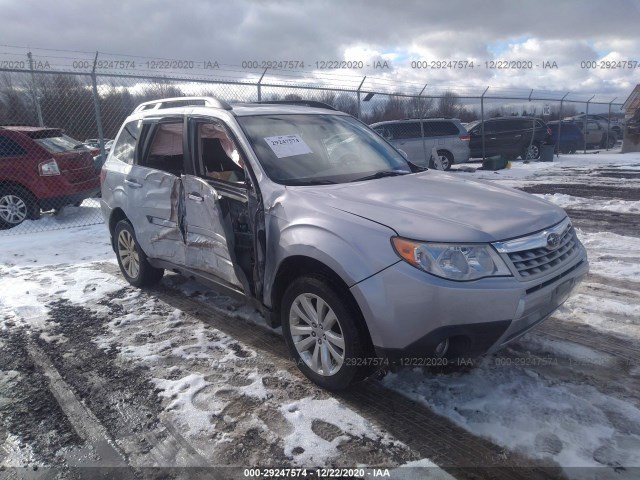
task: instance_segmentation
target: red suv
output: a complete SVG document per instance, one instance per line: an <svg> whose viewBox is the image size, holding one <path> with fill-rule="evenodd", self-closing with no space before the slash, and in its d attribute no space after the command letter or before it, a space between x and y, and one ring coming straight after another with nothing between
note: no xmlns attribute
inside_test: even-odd
<svg viewBox="0 0 640 480"><path fill-rule="evenodd" d="M92 156L96 153L65 134L60 129L41 127L17 126L0 126L0 229L7 229L18 225L27 219L38 219L41 210L58 209L66 205L75 204L94 196L99 192L99 171Z"/></svg>

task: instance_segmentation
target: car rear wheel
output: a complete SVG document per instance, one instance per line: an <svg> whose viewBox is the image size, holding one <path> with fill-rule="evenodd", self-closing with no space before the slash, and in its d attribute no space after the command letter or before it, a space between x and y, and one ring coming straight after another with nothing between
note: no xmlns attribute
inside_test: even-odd
<svg viewBox="0 0 640 480"><path fill-rule="evenodd" d="M29 218L37 218L36 209L37 211L37 203L31 194L21 187L8 186L0 189L0 229L9 229L19 225Z"/></svg>
<svg viewBox="0 0 640 480"><path fill-rule="evenodd" d="M114 230L114 238L117 260L121 271L126 280L132 285L138 287L148 286L159 282L164 274L164 270L154 267L149 263L146 255L139 246L132 225L126 220L121 220L117 224Z"/></svg>
<svg viewBox="0 0 640 480"><path fill-rule="evenodd" d="M526 160L538 159L540 155L540 148L538 143L535 142L530 145L526 145L524 149L522 154L522 158Z"/></svg>
<svg viewBox="0 0 640 480"><path fill-rule="evenodd" d="M454 160L453 155L449 151L443 150L438 150L437 153L442 166L442 170L449 170L453 164ZM430 162L430 168L436 168L435 162L432 159Z"/></svg>
<svg viewBox="0 0 640 480"><path fill-rule="evenodd" d="M306 377L322 387L331 390L341 390L365 378L370 371L371 362L366 361L366 333L362 325L358 320L358 313L345 293L340 292L331 287L328 279L322 276L303 276L293 281L284 294L281 306L283 333L292 357Z"/></svg>

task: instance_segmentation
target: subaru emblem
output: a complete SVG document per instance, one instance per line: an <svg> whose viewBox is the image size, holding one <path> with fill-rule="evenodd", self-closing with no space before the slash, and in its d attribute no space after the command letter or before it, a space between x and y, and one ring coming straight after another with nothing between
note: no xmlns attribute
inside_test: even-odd
<svg viewBox="0 0 640 480"><path fill-rule="evenodd" d="M547 248L548 248L552 250L557 249L560 243L560 235L556 233L550 233L547 237Z"/></svg>

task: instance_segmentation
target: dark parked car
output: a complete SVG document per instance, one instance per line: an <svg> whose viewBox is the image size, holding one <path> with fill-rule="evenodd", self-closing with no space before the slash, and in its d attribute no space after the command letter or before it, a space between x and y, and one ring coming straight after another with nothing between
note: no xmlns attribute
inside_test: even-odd
<svg viewBox="0 0 640 480"><path fill-rule="evenodd" d="M524 159L537 159L540 155L540 147L549 142L551 131L541 119L522 117L501 117L484 120L485 156L489 157L497 155L502 155L511 159L516 159L519 155ZM478 120L468 124L466 128L470 135L470 143L471 157L480 159L483 155L482 128L482 121Z"/></svg>
<svg viewBox="0 0 640 480"><path fill-rule="evenodd" d="M547 124L553 134L551 134L550 143L556 144L556 151L566 154L567 153L574 153L584 145L584 137L579 125L572 121L562 121L561 126L559 121L551 121ZM558 142L558 134L560 134L560 138Z"/></svg>
<svg viewBox="0 0 640 480"><path fill-rule="evenodd" d="M94 196L100 191L99 172L96 168L92 152L76 140L63 134L60 129L42 127L13 126L0 128L0 230L15 227L25 220L38 218L41 210L50 210L77 203Z"/></svg>

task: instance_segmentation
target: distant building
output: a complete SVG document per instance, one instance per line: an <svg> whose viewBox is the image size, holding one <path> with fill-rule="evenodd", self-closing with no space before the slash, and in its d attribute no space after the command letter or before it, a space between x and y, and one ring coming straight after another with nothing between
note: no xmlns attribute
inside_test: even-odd
<svg viewBox="0 0 640 480"><path fill-rule="evenodd" d="M640 83L634 89L622 107L625 112L625 121L622 151L623 153L630 152L640 152Z"/></svg>

